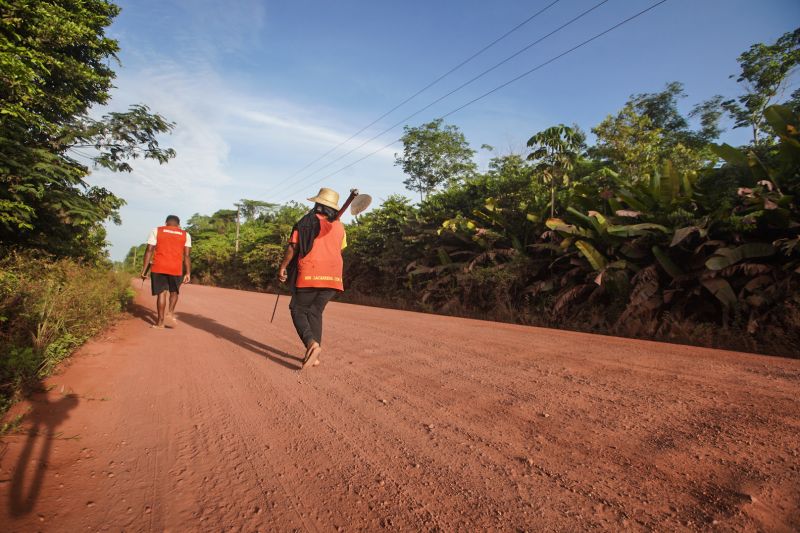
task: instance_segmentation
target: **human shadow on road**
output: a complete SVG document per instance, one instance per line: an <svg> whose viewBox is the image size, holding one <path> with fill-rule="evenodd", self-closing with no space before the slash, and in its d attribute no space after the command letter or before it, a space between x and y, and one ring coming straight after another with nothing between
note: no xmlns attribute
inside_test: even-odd
<svg viewBox="0 0 800 533"><path fill-rule="evenodd" d="M219 323L215 320L204 316L189 313L177 312L179 322L195 328L200 329L259 355L292 370L298 370L302 367L285 360L289 359L302 363L302 358L290 354L245 336L239 331Z"/></svg>
<svg viewBox="0 0 800 533"><path fill-rule="evenodd" d="M11 516L21 516L31 512L39 496L47 467L53 441L59 437L55 429L69 418L68 412L76 407L79 402L77 395L67 395L56 401L49 401L46 394L42 394L40 399L31 399L32 409L26 416L24 420L30 423L25 444L18 460L12 476L9 494L9 507ZM40 441L42 446L36 460L32 460L34 449ZM26 477L31 479L26 484Z"/></svg>
<svg viewBox="0 0 800 533"><path fill-rule="evenodd" d="M136 303L130 305L128 310L134 317L138 318L151 325L156 323L157 315L155 311Z"/></svg>

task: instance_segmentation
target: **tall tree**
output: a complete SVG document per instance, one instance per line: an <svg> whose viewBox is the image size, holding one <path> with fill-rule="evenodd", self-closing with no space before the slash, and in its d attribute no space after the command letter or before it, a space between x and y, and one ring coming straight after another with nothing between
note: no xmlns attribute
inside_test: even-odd
<svg viewBox="0 0 800 533"><path fill-rule="evenodd" d="M443 125L443 119L437 119L418 127L405 127L403 138L404 150L402 156L395 153L395 166L401 166L408 178L403 182L409 190L419 192L423 200L430 193L443 184L454 184L474 174L477 167L472 158L476 152L470 148L463 134L458 127L451 125Z"/></svg>
<svg viewBox="0 0 800 533"><path fill-rule="evenodd" d="M549 185L551 193L550 209L551 217L555 217L556 191L569 184L569 174L572 170L578 158L585 149L585 136L579 128L560 124L546 129L536 134L529 139L527 145L531 150L527 159L535 162L535 169L543 182Z"/></svg>
<svg viewBox="0 0 800 533"><path fill-rule="evenodd" d="M121 9L112 3L102 0L32 0L26 1L0 0L0 160L0 244L38 247L56 254L98 259L104 255L105 232L102 225L105 220L119 221L118 211L123 201L105 188L88 186L85 179L92 165L119 171L131 171L130 160L142 157L164 162L175 156L174 150L159 147L158 136L171 130L173 125L141 104L133 106L126 112L109 113L99 119L89 115L92 106L108 104L114 73L111 67L119 49L117 41L107 37L105 31Z"/></svg>
<svg viewBox="0 0 800 533"><path fill-rule="evenodd" d="M760 43L753 45L739 56L740 73L732 76L744 87L745 93L733 99L726 100L721 104L734 121L734 128L747 127L751 129L753 145L757 147L773 137L764 133L765 120L764 113L766 109L784 95L791 75L800 66L800 28L783 35L771 45Z"/></svg>
<svg viewBox="0 0 800 533"><path fill-rule="evenodd" d="M662 133L665 148L669 149L679 144L689 148L701 148L718 137L721 131L719 126L719 122L722 114L721 103L721 97L713 98L707 102L695 106L687 116L683 115L678 108L678 101L686 97L684 86L681 82L674 81L667 84L662 91L653 93L641 93L630 97L627 103L631 105L636 113L650 118L650 127L657 129ZM689 118L699 118L701 125L700 131L695 131L690 128Z"/></svg>
<svg viewBox="0 0 800 533"><path fill-rule="evenodd" d="M276 204L258 200L246 199L242 199L239 203L239 211L244 219L248 221L251 221L264 214L277 210L279 206Z"/></svg>
<svg viewBox="0 0 800 533"><path fill-rule="evenodd" d="M678 99L686 97L682 83L674 81L667 84L663 91L655 93L641 93L633 96L628 100L638 114L649 117L654 127L666 131L685 131L688 127L688 121L679 111L677 107Z"/></svg>

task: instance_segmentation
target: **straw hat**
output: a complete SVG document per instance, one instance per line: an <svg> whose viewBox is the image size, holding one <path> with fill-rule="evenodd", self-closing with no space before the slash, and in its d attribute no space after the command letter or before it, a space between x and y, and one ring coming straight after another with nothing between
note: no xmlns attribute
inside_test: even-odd
<svg viewBox="0 0 800 533"><path fill-rule="evenodd" d="M321 204L338 210L339 194L335 191L331 189L327 188L321 188L318 194L314 197L308 198L309 201Z"/></svg>

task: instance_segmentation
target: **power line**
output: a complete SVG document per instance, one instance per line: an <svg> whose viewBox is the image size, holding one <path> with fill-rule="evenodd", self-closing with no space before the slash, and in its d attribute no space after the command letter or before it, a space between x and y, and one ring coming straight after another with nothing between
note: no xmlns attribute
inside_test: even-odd
<svg viewBox="0 0 800 533"><path fill-rule="evenodd" d="M660 1L629 17L571 48L553 57L531 69L486 92L439 117L440 118L445 118L475 103L505 87L529 75L600 38L665 3L668 0L660 0ZM402 138L394 140L378 149L344 166L309 185L313 185L341 172L348 169L366 159L402 140ZM291 193L292 196L297 193Z"/></svg>
<svg viewBox="0 0 800 533"><path fill-rule="evenodd" d="M494 65L478 74L455 88L436 99L420 109L402 119L363 142L359 145L341 155L314 171L299 179L295 184L302 182L339 161L395 128L399 126L457 92L467 86L473 83L534 46L553 36L560 31L571 25L600 7L610 0L602 0L598 3L569 20L550 32L513 53Z"/></svg>
<svg viewBox="0 0 800 533"><path fill-rule="evenodd" d="M360 129L345 140L336 145L277 184L267 191L273 190L281 184L288 181L338 149L378 122L392 113L424 92L480 55L545 12L561 0L553 0L553 1L518 24L499 37L494 40L432 81L416 92L402 101L370 123Z"/></svg>

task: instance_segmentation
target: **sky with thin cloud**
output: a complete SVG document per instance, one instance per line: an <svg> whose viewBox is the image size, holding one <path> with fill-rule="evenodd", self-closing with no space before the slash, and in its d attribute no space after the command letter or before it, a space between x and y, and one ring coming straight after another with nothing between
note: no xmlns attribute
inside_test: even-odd
<svg viewBox="0 0 800 533"><path fill-rule="evenodd" d="M382 2L378 1L148 0L121 0L122 13L108 32L122 48L110 110L141 102L176 123L175 131L161 142L176 149L178 156L166 165L136 160L133 173L116 174L96 169L88 181L111 190L126 200L121 226L108 226L112 259L121 259L131 246L145 241L149 229L162 223L167 214L177 214L185 221L195 213L209 214L244 198L274 202L303 201L321 186L333 187L344 196L354 186L379 200L404 191L402 172L392 164L401 144L386 145L403 135L401 125L374 140L369 139L601 1L561 0L523 27L314 165L299 170L553 0L491 2L472 0ZM716 93L734 97L740 89L728 76L737 71L736 56L755 42L771 42L800 21L800 2L789 0L670 0L653 11L449 117L446 121L462 128L484 168L491 156L524 152L525 142L533 133L556 123L578 124L587 130L621 107L631 93L660 91L668 81L683 81L689 96L681 104L684 110ZM448 112L654 3L641 0L609 0L591 13L407 121L410 126L422 124ZM725 132L727 142L744 143L747 133L738 130ZM370 154L366 159L344 170L340 169Z"/></svg>

